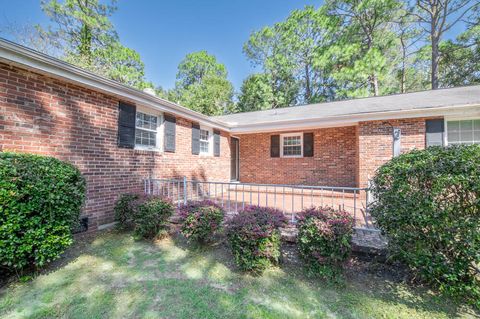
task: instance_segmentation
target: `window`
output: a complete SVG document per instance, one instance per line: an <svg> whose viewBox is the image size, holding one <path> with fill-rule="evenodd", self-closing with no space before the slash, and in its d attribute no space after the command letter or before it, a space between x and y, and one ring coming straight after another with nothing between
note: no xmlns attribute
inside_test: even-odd
<svg viewBox="0 0 480 319"><path fill-rule="evenodd" d="M136 115L135 143L136 146L151 148L157 148L157 137L158 117L153 115L145 114L146 113L137 112Z"/></svg>
<svg viewBox="0 0 480 319"><path fill-rule="evenodd" d="M200 129L200 154L209 154L210 147L209 146L210 136L210 132L209 131L204 129Z"/></svg>
<svg viewBox="0 0 480 319"><path fill-rule="evenodd" d="M302 134L283 134L285 135L281 135L281 156L284 157L302 157L303 155L303 141Z"/></svg>
<svg viewBox="0 0 480 319"><path fill-rule="evenodd" d="M480 119L476 119L474 120L465 120L447 121L447 140L448 144L480 144Z"/></svg>

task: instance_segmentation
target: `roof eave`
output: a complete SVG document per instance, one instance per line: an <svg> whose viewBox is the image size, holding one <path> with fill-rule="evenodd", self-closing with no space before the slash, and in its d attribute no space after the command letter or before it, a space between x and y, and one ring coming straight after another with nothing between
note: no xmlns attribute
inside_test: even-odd
<svg viewBox="0 0 480 319"><path fill-rule="evenodd" d="M480 117L480 105L469 105L448 106L433 108L408 110L404 110L381 112L359 114L330 117L319 119L311 119L291 120L271 122L260 123L245 125L236 125L230 122L231 128L230 130L232 134L246 134L285 131L302 130L318 128L322 128L348 126L356 125L360 122L366 121L389 120L407 118L432 117L462 117L473 116Z"/></svg>

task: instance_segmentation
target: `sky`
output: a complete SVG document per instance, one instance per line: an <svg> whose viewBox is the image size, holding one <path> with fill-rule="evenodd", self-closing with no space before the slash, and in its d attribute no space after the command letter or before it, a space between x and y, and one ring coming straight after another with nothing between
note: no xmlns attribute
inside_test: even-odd
<svg viewBox="0 0 480 319"><path fill-rule="evenodd" d="M243 44L247 41L251 32L285 19L293 9L302 9L305 5L320 5L322 1L276 0L119 0L117 4L118 9L111 19L119 35L122 44L139 52L145 65L147 80L168 89L174 86L178 63L190 52L205 50L217 57L218 61L226 65L229 79L238 91L244 78L255 70L247 60L242 51ZM0 19L15 24L48 24L48 19L40 9L40 0L0 0Z"/></svg>
<svg viewBox="0 0 480 319"><path fill-rule="evenodd" d="M122 44L135 50L140 54L145 65L146 79L169 90L174 86L178 63L189 53L204 50L217 57L218 61L226 65L229 79L238 91L244 78L256 71L242 53L242 48L252 32L285 19L293 9L301 9L307 5L320 6L323 1L283 0L118 0L118 9L111 19L118 33ZM40 24L45 25L50 21L40 9L40 0L0 0L0 24L6 22L20 25L27 24Z"/></svg>

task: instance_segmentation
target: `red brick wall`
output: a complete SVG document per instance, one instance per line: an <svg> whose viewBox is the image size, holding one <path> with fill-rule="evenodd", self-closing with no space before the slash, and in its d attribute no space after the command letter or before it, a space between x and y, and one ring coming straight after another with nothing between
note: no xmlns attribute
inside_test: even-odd
<svg viewBox="0 0 480 319"><path fill-rule="evenodd" d="M325 128L314 130L314 157L294 158L270 158L270 135L279 133L265 133L240 135L240 182L248 182L282 184L294 184L340 186L356 186L356 162L357 158L356 135L356 126L351 127Z"/></svg>
<svg viewBox="0 0 480 319"><path fill-rule="evenodd" d="M382 121L376 121L360 122L358 128L358 159L359 167L358 174L359 186L363 187L367 186L368 179L373 177L377 168L392 158L393 154L392 137L392 128L401 128L401 150L403 154L414 149L425 149L425 118L414 118L412 119L406 119Z"/></svg>
<svg viewBox="0 0 480 319"><path fill-rule="evenodd" d="M149 176L158 177L184 176L204 180L228 180L230 169L230 151L228 133L221 132L221 157L204 157L199 161L199 156L191 154L191 123L187 120L177 117L176 140L176 153L164 153L117 148L117 137L118 98L110 96L58 80L0 63L0 150L9 150L47 155L71 162L81 169L87 181L88 191L84 214L89 215L92 227L113 221L113 204L119 194L126 192L142 189L141 180Z"/></svg>

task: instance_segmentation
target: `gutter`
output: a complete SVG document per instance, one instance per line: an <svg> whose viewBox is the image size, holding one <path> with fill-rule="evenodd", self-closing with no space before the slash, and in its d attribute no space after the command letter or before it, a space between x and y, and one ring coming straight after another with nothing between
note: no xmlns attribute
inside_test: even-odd
<svg viewBox="0 0 480 319"><path fill-rule="evenodd" d="M245 124L229 123L231 126L230 132L237 134L262 133L267 132L321 128L349 126L354 126L363 121L392 120L406 118L435 117L441 117L445 116L454 117L462 117L472 115L480 117L480 105L467 104L467 105L448 106L436 107L422 109L404 110L388 111L371 113L353 114L312 119L294 119L269 122L264 122L252 124Z"/></svg>

